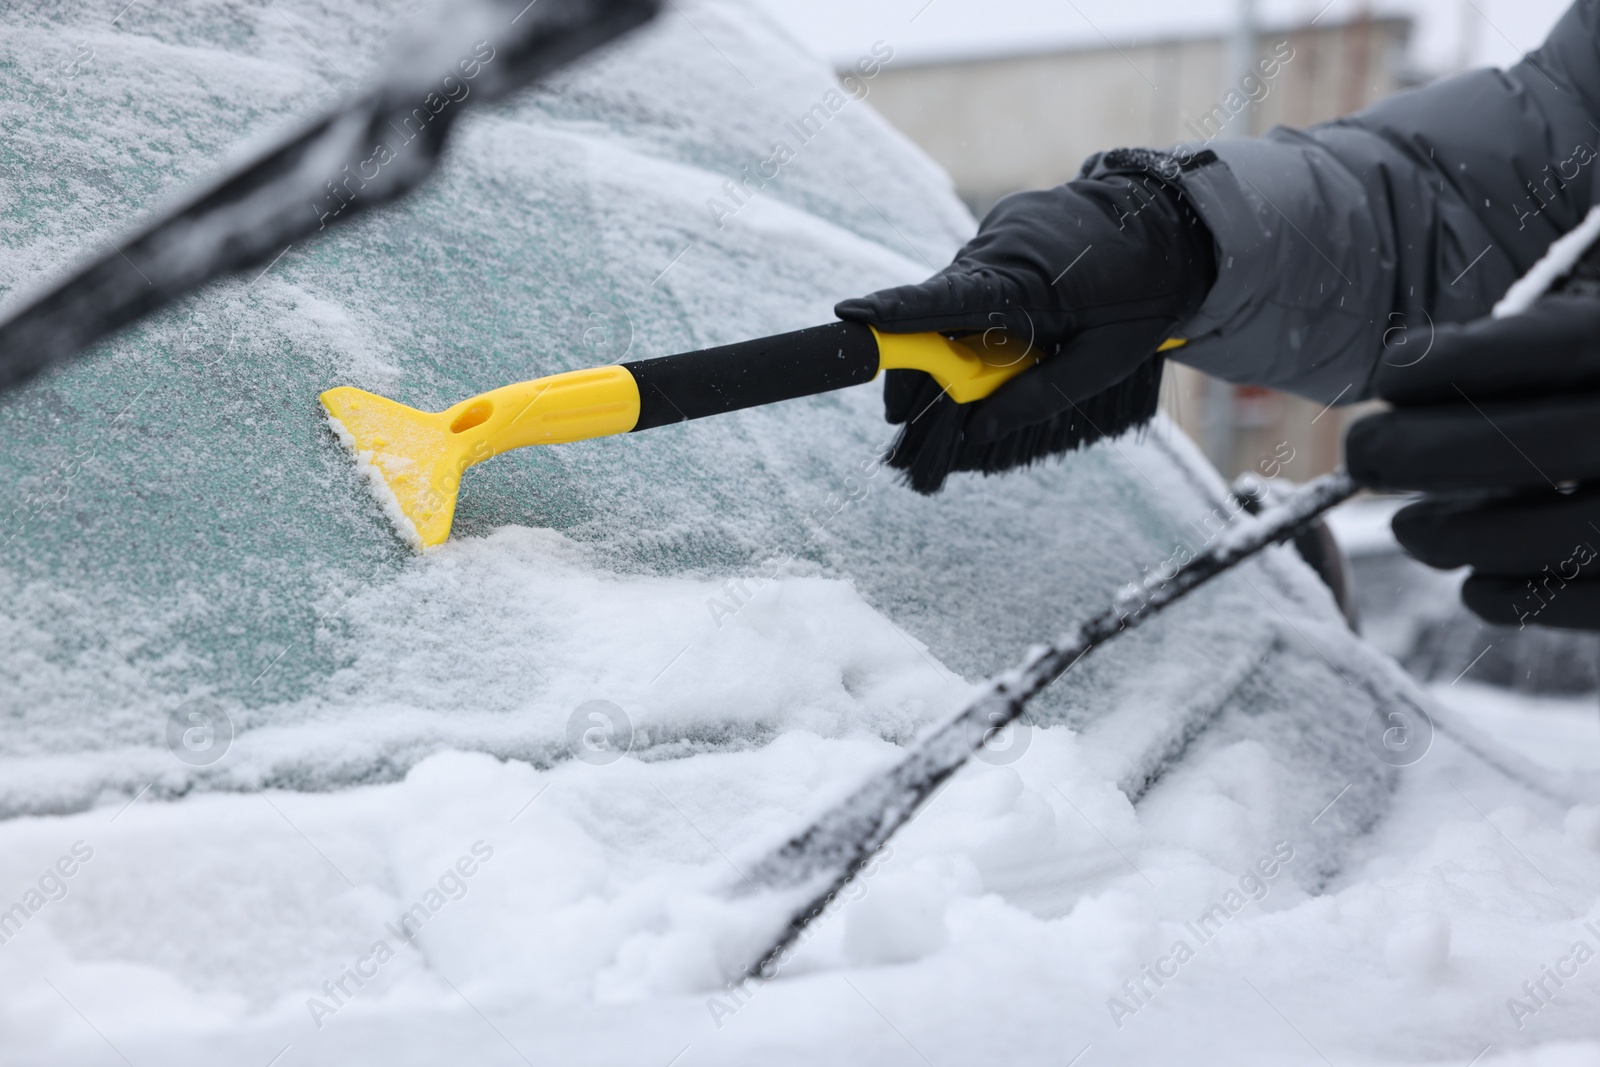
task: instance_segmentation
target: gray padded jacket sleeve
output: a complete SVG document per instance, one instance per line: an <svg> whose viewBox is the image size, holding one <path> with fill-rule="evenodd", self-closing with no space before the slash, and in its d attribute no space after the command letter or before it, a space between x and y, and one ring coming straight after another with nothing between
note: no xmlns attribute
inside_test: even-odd
<svg viewBox="0 0 1600 1067"><path fill-rule="evenodd" d="M1187 169L1179 179L1212 232L1218 251L1218 280L1187 332L1192 342L1177 358L1225 379L1277 387L1325 402L1349 403L1365 397L1378 360L1410 361L1425 349L1433 324L1480 318L1554 240L1579 222L1595 199L1600 143L1600 0L1576 0L1541 47L1508 71L1478 70L1397 95L1353 116L1301 131L1278 128L1259 138L1211 142L1217 160Z"/></svg>

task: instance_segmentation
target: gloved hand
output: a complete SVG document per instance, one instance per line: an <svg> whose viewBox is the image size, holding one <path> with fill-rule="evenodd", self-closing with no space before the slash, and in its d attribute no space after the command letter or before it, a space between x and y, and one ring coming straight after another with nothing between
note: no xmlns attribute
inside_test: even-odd
<svg viewBox="0 0 1600 1067"><path fill-rule="evenodd" d="M1125 379L1147 361L1176 325L1197 311L1216 277L1215 254L1210 234L1176 188L1148 171L1079 179L1053 189L1015 194L1000 201L950 265L923 283L888 289L836 305L839 318L869 323L886 332L936 331L959 336L978 335L987 359L1009 361L1035 354L1045 361L975 404L963 431L968 442L983 446L1026 426L1047 420ZM890 371L885 380L885 417L894 424L915 416L939 388L921 371Z"/></svg>
<svg viewBox="0 0 1600 1067"><path fill-rule="evenodd" d="M1431 350L1412 366L1380 365L1374 381L1376 393L1393 404L1393 410L1361 420L1351 427L1346 444L1348 468L1358 482L1373 488L1423 491L1428 495L1397 513L1392 527L1403 548L1423 562L1439 568L1473 567L1461 593L1465 604L1485 621L1600 631L1600 300L1591 295L1547 296L1524 313L1438 329Z"/></svg>

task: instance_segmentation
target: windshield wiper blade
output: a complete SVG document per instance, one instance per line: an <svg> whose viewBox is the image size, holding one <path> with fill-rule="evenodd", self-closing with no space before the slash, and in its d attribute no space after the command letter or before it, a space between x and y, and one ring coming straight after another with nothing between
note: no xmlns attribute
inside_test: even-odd
<svg viewBox="0 0 1600 1067"><path fill-rule="evenodd" d="M1342 467L1285 495L1280 501L1268 501L1258 517L1240 514L1209 548L1173 569L1124 588L1108 607L1047 645L1034 646L1017 666L988 680L964 709L917 740L893 766L869 776L858 788L757 862L731 890L733 897L768 891L804 893L805 902L793 911L788 923L744 973L748 979L771 980L846 885L871 863L873 856L979 748L1023 713L1026 703L1100 645L1149 620L1191 592L1268 547L1289 540L1329 509L1358 491ZM1239 480L1234 491L1243 501L1263 492L1259 480Z"/></svg>
<svg viewBox="0 0 1600 1067"><path fill-rule="evenodd" d="M254 159L172 205L106 252L50 284L0 324L0 391L12 387L215 278L268 263L293 243L415 189L437 164L447 133L466 106L504 97L654 17L660 0L474 0L449 6L403 41L377 82Z"/></svg>

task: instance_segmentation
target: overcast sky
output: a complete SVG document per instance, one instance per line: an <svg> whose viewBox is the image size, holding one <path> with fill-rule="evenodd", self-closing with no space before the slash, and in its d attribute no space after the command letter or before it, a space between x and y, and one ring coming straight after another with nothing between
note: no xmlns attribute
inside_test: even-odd
<svg viewBox="0 0 1600 1067"><path fill-rule="evenodd" d="M1220 32L1234 20L1235 0L756 0L811 49L838 63L853 60L881 38L896 48L896 58L908 60L996 54L1063 46L1092 46L1169 36ZM1436 74L1456 69L1465 54L1469 65L1511 65L1525 51L1537 45L1567 5L1566 0L1384 0L1371 6L1375 13L1410 14L1417 22L1410 58L1414 65ZM1362 7L1358 0L1259 0L1259 21L1265 26L1352 18Z"/></svg>

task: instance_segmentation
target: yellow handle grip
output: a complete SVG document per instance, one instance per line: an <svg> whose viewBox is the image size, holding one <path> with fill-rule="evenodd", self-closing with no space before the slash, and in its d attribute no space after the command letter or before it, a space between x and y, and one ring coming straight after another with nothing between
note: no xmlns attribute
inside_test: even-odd
<svg viewBox="0 0 1600 1067"><path fill-rule="evenodd" d="M1003 334L995 334L992 343L981 351L959 341L951 340L938 333L901 334L880 332L874 326L873 331L879 350L880 370L909 369L923 371L936 379L954 401L965 404L988 396L1006 382L1037 364L1037 354L1024 348Z"/></svg>
<svg viewBox="0 0 1600 1067"><path fill-rule="evenodd" d="M1013 338L997 330L980 335L977 347L933 333L898 334L881 332L872 328L879 348L880 369L913 369L923 371L935 378L953 400L965 404L987 397L1008 381L1037 364L1040 357L1036 350L1021 345ZM1182 338L1168 338L1158 347L1157 352L1166 352L1187 344Z"/></svg>

